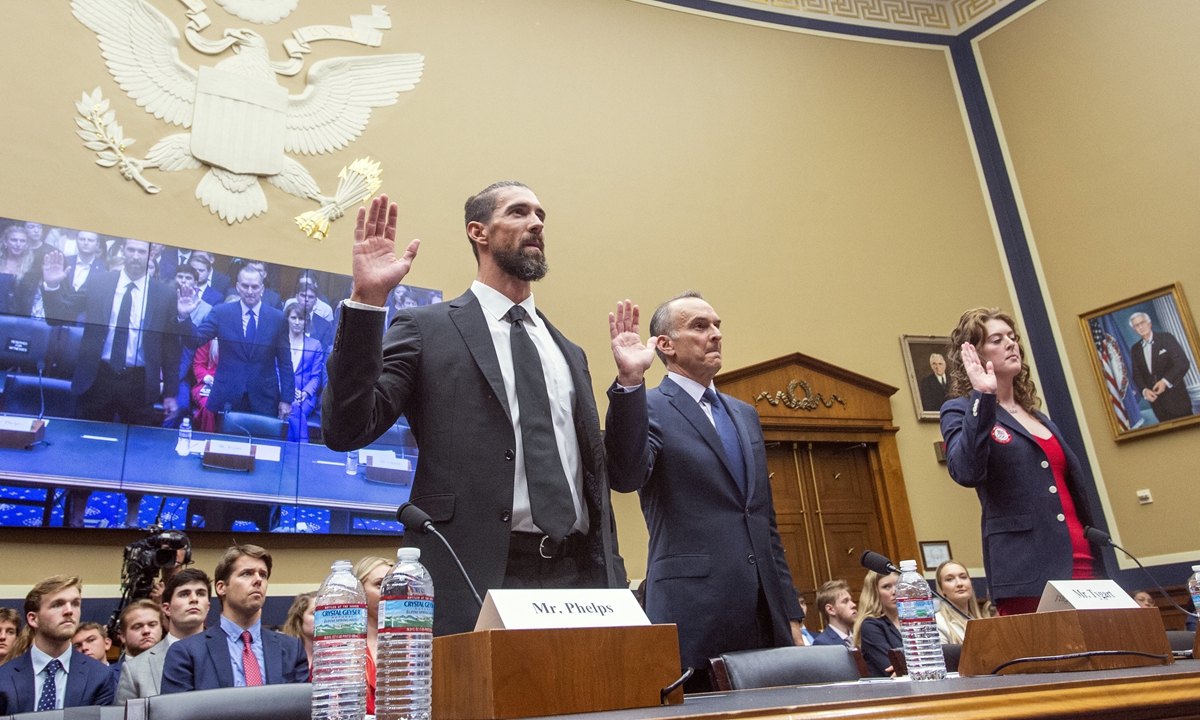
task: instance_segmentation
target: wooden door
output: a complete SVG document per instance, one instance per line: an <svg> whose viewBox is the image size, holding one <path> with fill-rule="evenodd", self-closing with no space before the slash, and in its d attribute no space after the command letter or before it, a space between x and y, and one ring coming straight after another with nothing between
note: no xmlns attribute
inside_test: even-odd
<svg viewBox="0 0 1200 720"><path fill-rule="evenodd" d="M867 443L784 442L767 443L768 468L771 478L777 523L794 582L804 594L809 610L805 623L811 632L819 632L824 626L814 599L816 591L825 581L841 578L849 584L856 598L860 591L865 572L859 564L859 557L864 549L882 550L880 520L870 453L876 449Z"/></svg>

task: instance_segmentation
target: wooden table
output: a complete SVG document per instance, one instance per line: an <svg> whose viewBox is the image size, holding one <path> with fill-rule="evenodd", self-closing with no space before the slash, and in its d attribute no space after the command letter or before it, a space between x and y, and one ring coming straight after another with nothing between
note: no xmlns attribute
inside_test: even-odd
<svg viewBox="0 0 1200 720"><path fill-rule="evenodd" d="M879 681L753 690L716 694L688 696L683 705L556 717L560 720L646 720L657 718L800 720L867 718L872 720L895 719L993 720L1039 718L1095 718L1121 720L1200 717L1200 661L1180 660L1173 665L1077 673L1030 674L993 677L953 678L935 682Z"/></svg>

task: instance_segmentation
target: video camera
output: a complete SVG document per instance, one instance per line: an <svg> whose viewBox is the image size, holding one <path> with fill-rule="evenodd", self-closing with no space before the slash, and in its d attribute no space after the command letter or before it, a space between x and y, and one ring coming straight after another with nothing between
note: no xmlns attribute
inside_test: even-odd
<svg viewBox="0 0 1200 720"><path fill-rule="evenodd" d="M121 613L130 602L151 597L156 581L161 570L174 567L178 564L186 565L191 563L191 553L190 540L185 532L173 530L164 530L162 526L157 524L149 527L147 536L130 544L124 549L122 565L121 583L122 597L108 624L110 638L115 639L119 631L118 624ZM182 563L178 563L178 552L181 548L186 551Z"/></svg>

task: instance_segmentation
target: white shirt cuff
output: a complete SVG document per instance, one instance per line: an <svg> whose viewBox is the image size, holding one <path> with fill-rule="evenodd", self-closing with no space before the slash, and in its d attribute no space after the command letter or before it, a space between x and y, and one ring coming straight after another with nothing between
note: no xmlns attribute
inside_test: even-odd
<svg viewBox="0 0 1200 720"><path fill-rule="evenodd" d="M387 308L383 306L376 306L347 299L342 301L343 305L356 309L372 311L386 312Z"/></svg>

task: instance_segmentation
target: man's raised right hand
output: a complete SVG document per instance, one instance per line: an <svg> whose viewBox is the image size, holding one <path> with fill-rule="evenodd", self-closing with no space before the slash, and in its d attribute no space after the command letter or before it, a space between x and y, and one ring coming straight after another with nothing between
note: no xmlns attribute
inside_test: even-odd
<svg viewBox="0 0 1200 720"><path fill-rule="evenodd" d="M420 240L414 239L398 259L395 253L395 239L398 208L395 203L389 203L386 193L372 199L369 207L360 208L357 216L352 254L352 271L354 286L350 300L376 306L387 305L389 295L408 273L419 248Z"/></svg>
<svg viewBox="0 0 1200 720"><path fill-rule="evenodd" d="M65 267L65 259L62 253L57 250L52 250L47 252L43 259L42 272L42 278L47 289L52 290L56 290L67 277L67 273Z"/></svg>

